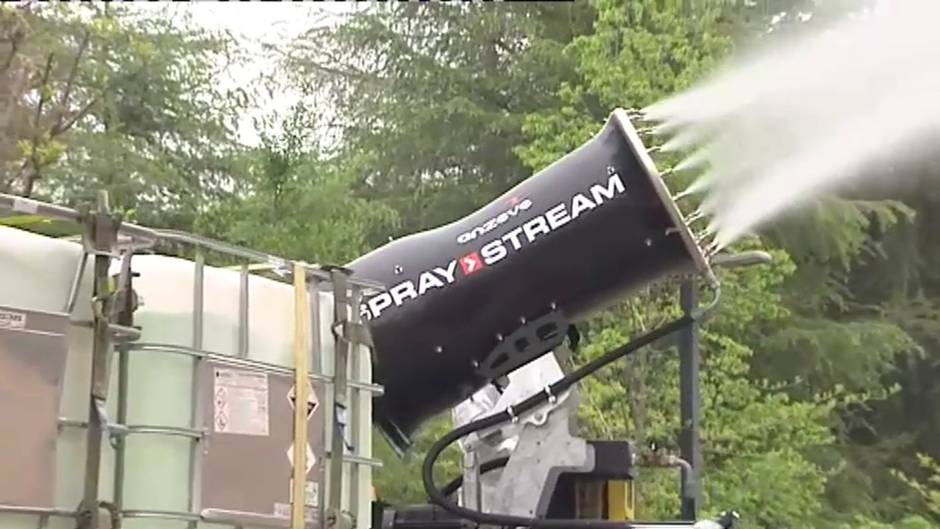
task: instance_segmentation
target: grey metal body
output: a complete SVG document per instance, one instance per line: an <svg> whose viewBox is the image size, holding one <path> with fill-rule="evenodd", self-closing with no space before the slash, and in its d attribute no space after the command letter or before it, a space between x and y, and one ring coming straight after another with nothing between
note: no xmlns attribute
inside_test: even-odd
<svg viewBox="0 0 940 529"><path fill-rule="evenodd" d="M471 435L461 443L464 453L463 484L459 491L459 502L462 506L488 513L503 514L525 517L545 517L560 476L567 472L590 472L596 468L594 448L585 440L573 435L578 396L573 387L565 394L544 404L509 424L495 427ZM514 378L502 395L515 393L507 402L518 402L520 390L523 398L538 391L537 387L544 382L546 373L556 377L560 372L554 354L544 357L541 366L533 366L525 376ZM462 403L460 413L454 412L457 426L506 409L505 401L483 391L475 395L476 400ZM684 495L696 493L697 487L694 476L688 476L689 466L682 458L662 453L659 458L630 461L628 465L639 463L651 466L682 467L683 509L694 508L695 500ZM697 524L714 529L712 520L697 521L686 513L682 516L685 521L670 523L630 523L636 529L687 529ZM481 474L480 467L487 461L504 456L509 458L504 468Z"/></svg>
<svg viewBox="0 0 940 529"><path fill-rule="evenodd" d="M484 504L493 506L494 512L530 517L545 516L559 476L564 472L577 471L589 471L594 468L594 449L583 439L574 436L569 432L573 398L568 401L552 411L544 426L526 425L520 434L519 441L499 479L497 486L484 490Z"/></svg>
<svg viewBox="0 0 940 529"><path fill-rule="evenodd" d="M572 471L588 471L594 468L594 449L584 440L571 434L573 414L577 407L577 392L573 389L522 416L512 423L479 432L462 443L465 453L465 465L460 497L462 505L487 512L529 517L545 515L559 477L562 473ZM486 402L485 389L475 414L465 411L458 415L458 424L504 410L506 406L543 389L563 374L553 353L549 353L529 366L524 373L516 373L498 401L493 394ZM495 458L509 455L509 460L504 469L480 475L480 465Z"/></svg>

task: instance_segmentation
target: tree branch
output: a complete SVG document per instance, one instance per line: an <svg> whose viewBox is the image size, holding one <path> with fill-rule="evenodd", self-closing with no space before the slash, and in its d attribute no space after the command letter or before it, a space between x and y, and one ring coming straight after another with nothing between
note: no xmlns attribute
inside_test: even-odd
<svg viewBox="0 0 940 529"><path fill-rule="evenodd" d="M3 65L0 69L0 73L6 72L11 67L25 36L25 32L17 25L14 26L10 34L9 42L11 47L9 53L4 61Z"/></svg>
<svg viewBox="0 0 940 529"><path fill-rule="evenodd" d="M47 100L47 89L52 68L54 61L54 54L49 52L43 73L39 90L40 95L35 114L33 125L33 132L31 146L31 151L29 157L24 161L20 171L20 178L25 177L22 196L27 197L31 196L35 182L41 177L39 163L39 145L41 137L41 130L40 123L44 107ZM27 172L30 168L31 164L31 171Z"/></svg>
<svg viewBox="0 0 940 529"><path fill-rule="evenodd" d="M100 100L100 94L96 96L77 112L70 116L66 121L58 123L50 129L50 136L55 137L69 130L80 120L85 117Z"/></svg>
<svg viewBox="0 0 940 529"><path fill-rule="evenodd" d="M11 48L9 53L5 60L3 65L0 69L0 73L6 72L12 65L16 55L18 52L22 37L18 34L14 34L10 41Z"/></svg>
<svg viewBox="0 0 940 529"><path fill-rule="evenodd" d="M83 55L89 44L91 33L86 29L83 35L68 75L63 93L60 99L60 111L54 129L61 129L71 100L71 95Z"/></svg>

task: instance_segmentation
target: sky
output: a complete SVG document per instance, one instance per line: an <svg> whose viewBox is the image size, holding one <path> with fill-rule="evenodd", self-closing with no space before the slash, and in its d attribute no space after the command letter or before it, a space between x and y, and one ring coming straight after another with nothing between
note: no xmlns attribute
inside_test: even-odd
<svg viewBox="0 0 940 529"><path fill-rule="evenodd" d="M335 21L355 8L345 2L329 3L322 2L260 3L253 2L223 3L211 1L197 1L189 3L173 4L162 3L150 4L160 10L178 10L190 13L193 23L208 30L230 32L244 51L250 54L250 58L246 64L228 69L219 80L221 88L232 88L256 82L259 76L271 72L275 65L273 60L263 52L263 44L286 44L307 29ZM241 141L249 145L256 145L259 139L251 120L272 112L284 110L297 100L297 94L288 91L271 100L262 100L260 106L242 117L238 132Z"/></svg>

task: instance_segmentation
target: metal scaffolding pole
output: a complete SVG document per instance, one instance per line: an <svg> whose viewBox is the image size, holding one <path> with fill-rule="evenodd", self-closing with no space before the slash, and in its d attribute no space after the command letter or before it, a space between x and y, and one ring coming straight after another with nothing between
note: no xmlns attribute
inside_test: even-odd
<svg viewBox="0 0 940 529"><path fill-rule="evenodd" d="M689 470L683 469L683 473L691 472L692 476L683 476L682 505L682 517L687 520L696 520L700 496L699 485L699 478L701 471L701 455L699 431L700 425L700 398L699 373L700 357L698 339L698 324L694 322L679 330L681 432L680 433L680 456L691 465ZM680 290L680 302L683 311L688 314L695 310L697 303L696 283L693 278L683 281Z"/></svg>

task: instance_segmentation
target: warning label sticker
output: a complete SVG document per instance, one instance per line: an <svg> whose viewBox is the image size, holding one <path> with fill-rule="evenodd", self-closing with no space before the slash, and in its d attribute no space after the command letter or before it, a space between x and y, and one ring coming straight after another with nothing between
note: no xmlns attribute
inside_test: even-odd
<svg viewBox="0 0 940 529"><path fill-rule="evenodd" d="M315 481L307 481L305 484L305 505L316 508L318 507L319 491L318 483ZM290 488L289 497L289 502L293 502L293 477L289 481Z"/></svg>
<svg viewBox="0 0 940 529"><path fill-rule="evenodd" d="M220 433L263 436L269 435L269 423L268 380L266 374L240 370L216 368L214 374L214 400L213 427L215 432Z"/></svg>
<svg viewBox="0 0 940 529"><path fill-rule="evenodd" d="M24 329L26 325L26 319L27 317L25 313L4 310L0 310L0 329Z"/></svg>
<svg viewBox="0 0 940 529"><path fill-rule="evenodd" d="M305 470L308 474L312 468L316 462L316 458L309 443L307 443L305 451ZM292 468L294 464L294 445L292 442L287 451L287 458Z"/></svg>
<svg viewBox="0 0 940 529"><path fill-rule="evenodd" d="M291 519L291 505L288 503L275 503L273 515L278 518L282 518ZM305 506L305 518L307 522L312 522L316 513L315 507Z"/></svg>
<svg viewBox="0 0 940 529"><path fill-rule="evenodd" d="M305 516L308 521L313 520L313 516L319 505L319 491L318 482L314 481L307 481L305 484ZM291 502L293 498L293 478L289 480L289 503L274 503L274 516L281 518L290 518L291 514Z"/></svg>

